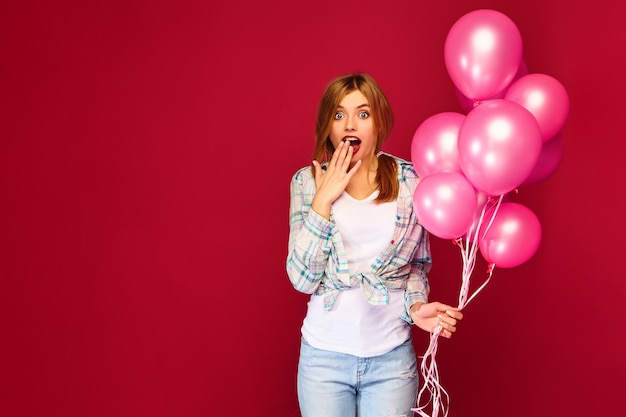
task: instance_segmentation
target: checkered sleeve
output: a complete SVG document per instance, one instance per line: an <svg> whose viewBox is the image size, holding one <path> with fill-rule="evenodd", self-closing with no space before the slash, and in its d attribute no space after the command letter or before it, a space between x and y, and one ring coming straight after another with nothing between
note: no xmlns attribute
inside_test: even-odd
<svg viewBox="0 0 626 417"><path fill-rule="evenodd" d="M315 191L314 181L308 167L300 170L293 177L290 186L290 227L288 253L286 267L289 278L295 289L304 293L313 293L318 289L328 262L334 224L310 209Z"/></svg>
<svg viewBox="0 0 626 417"><path fill-rule="evenodd" d="M409 276L407 280L407 285L405 295L405 303L406 314L403 318L412 325L413 323L410 314L410 307L417 302L427 303L430 290L428 275L432 266L432 261L430 253L429 233L420 226L419 229L422 229L415 253L411 264L411 268Z"/></svg>
<svg viewBox="0 0 626 417"><path fill-rule="evenodd" d="M410 224L408 227L410 230L408 240L413 243L412 248L413 252L411 258L409 275L405 292L405 313L402 318L412 325L413 323L410 314L410 307L417 302L427 303L430 290L428 275L432 266L432 261L430 247L430 237L428 231L423 228L419 223L412 208L411 209ZM412 165L404 162L401 166L401 177L403 180L402 184L406 189L408 198L403 199L403 203L412 206L413 202L413 195L419 181L419 178Z"/></svg>

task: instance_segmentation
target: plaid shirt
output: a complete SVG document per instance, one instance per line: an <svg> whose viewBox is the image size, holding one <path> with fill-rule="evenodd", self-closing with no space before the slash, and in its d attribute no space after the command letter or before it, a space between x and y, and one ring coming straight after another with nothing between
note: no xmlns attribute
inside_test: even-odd
<svg viewBox="0 0 626 417"><path fill-rule="evenodd" d="M312 201L316 190L315 181L310 167L305 167L297 171L292 178L290 186L290 231L288 253L286 268L291 282L296 290L307 294L324 295L324 307L330 310L341 291L359 285L365 297L371 304L378 305L388 304L389 298L388 289L404 289L405 298L405 311L401 318L409 323L413 323L409 313L411 305L417 302L427 302L429 290L428 276L431 266L430 246L428 233L418 222L413 209L413 194L419 179L411 163L392 156L398 163L399 194L397 200L398 205L396 221L392 239L387 246L372 263L368 272L350 275L345 250L331 211L330 221L311 210Z"/></svg>

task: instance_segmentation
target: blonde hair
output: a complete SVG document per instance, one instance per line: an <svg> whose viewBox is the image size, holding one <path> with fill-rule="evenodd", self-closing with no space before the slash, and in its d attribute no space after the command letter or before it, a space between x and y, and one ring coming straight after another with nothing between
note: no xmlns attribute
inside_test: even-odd
<svg viewBox="0 0 626 417"><path fill-rule="evenodd" d="M330 160L335 149L330 139L330 134L335 113L342 99L348 94L357 90L361 92L367 100L370 107L376 140L375 153L379 152L392 129L394 121L393 113L385 94L375 80L367 74L363 73L342 75L331 81L321 98L318 112L315 135L315 147L312 160L324 162ZM394 201L397 197L399 188L397 177L397 162L391 157L381 153L378 159L378 167L376 178L379 185L379 195L375 201L380 202Z"/></svg>

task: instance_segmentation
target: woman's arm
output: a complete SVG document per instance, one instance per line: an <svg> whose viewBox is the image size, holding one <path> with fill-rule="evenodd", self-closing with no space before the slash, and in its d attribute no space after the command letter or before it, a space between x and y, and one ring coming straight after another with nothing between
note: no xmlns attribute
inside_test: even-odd
<svg viewBox="0 0 626 417"><path fill-rule="evenodd" d="M290 227L288 253L286 265L287 272L291 282L295 289L301 292L310 294L315 292L321 282L328 260L331 243L331 239L334 227L332 223L311 209L311 204L315 192L314 181L307 168L299 171L292 179L290 187Z"/></svg>

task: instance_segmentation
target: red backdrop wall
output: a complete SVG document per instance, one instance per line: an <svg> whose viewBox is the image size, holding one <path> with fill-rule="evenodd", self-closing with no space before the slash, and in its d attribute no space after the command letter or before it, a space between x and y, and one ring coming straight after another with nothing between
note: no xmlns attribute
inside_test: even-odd
<svg viewBox="0 0 626 417"><path fill-rule="evenodd" d="M566 151L560 167L546 182L521 189L512 198L532 208L543 224L543 239L537 255L520 267L496 270L487 288L469 305L457 336L440 344L438 355L442 383L451 396L451 416L551 416L618 415L626 365L623 319L624 201L619 171L623 167L624 27L619 1L574 2L561 0L427 2L416 0L341 2L251 1L228 2L174 1L47 2L30 0L4 5L2 16L0 179L0 324L0 414L6 416L299 416L294 388L300 331L307 296L292 290L284 270L288 232L288 183L294 171L310 162L316 105L326 83L338 74L366 70L380 82L395 109L397 123L385 150L409 159L411 135L423 120L440 111L460 111L443 59L444 39L453 22L472 9L493 8L506 14L520 27L528 70L552 75L563 83L572 99L569 119L563 131ZM461 256L450 242L433 237L432 298L455 304L460 282ZM427 334L417 333L415 343L419 354L428 346ZM480 264L472 281L479 284L486 276Z"/></svg>

